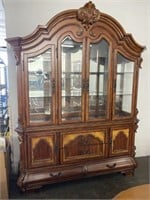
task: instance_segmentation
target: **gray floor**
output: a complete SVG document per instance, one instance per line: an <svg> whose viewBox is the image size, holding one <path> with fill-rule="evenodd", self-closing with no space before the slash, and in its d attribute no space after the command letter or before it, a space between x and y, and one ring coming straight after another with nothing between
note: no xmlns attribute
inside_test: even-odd
<svg viewBox="0 0 150 200"><path fill-rule="evenodd" d="M135 175L133 176L123 176L122 174L118 173L106 175L103 175L95 177L79 180L62 183L59 183L51 185L47 185L40 189L35 191L23 193L18 189L16 185L16 181L15 177L12 176L10 183L10 196L9 194L10 199L111 199L117 194L121 191L131 187L143 184L149 183L150 181L149 171L150 169L149 160L150 162L150 157L139 157L141 158L137 158L138 166L136 170L135 171Z"/></svg>

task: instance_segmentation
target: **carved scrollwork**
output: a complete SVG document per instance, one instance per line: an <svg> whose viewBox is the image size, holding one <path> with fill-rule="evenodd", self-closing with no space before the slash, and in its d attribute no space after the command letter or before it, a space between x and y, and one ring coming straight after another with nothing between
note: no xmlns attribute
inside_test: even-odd
<svg viewBox="0 0 150 200"><path fill-rule="evenodd" d="M90 1L87 3L82 7L78 10L77 15L78 20L81 21L81 22L83 25L86 31L87 30L88 30L92 24L93 24L98 21L99 21L100 17L100 11L97 9L96 9L94 4Z"/></svg>
<svg viewBox="0 0 150 200"><path fill-rule="evenodd" d="M140 56L138 59L138 64L139 68L143 68L142 67L141 65L143 60Z"/></svg>
<svg viewBox="0 0 150 200"><path fill-rule="evenodd" d="M136 153L136 146L133 146L132 149L132 156L135 157Z"/></svg>
<svg viewBox="0 0 150 200"><path fill-rule="evenodd" d="M19 47L15 49L15 53L16 65L19 65L20 64L20 60L21 54L20 53L21 47Z"/></svg>
<svg viewBox="0 0 150 200"><path fill-rule="evenodd" d="M82 36L82 35L84 31L82 28L79 28L79 30L76 34L78 35L76 36L80 36L78 37Z"/></svg>
<svg viewBox="0 0 150 200"><path fill-rule="evenodd" d="M19 144L22 144L23 140L23 136L22 135L18 135L18 138Z"/></svg>
<svg viewBox="0 0 150 200"><path fill-rule="evenodd" d="M134 121L134 131L136 132L138 127L139 119L137 117L138 113L138 109L136 109L136 117Z"/></svg>
<svg viewBox="0 0 150 200"><path fill-rule="evenodd" d="M26 188L24 182L23 182L26 175L26 172L24 171L23 170L19 177L17 181L17 185L21 188L24 193L26 189L24 188Z"/></svg>

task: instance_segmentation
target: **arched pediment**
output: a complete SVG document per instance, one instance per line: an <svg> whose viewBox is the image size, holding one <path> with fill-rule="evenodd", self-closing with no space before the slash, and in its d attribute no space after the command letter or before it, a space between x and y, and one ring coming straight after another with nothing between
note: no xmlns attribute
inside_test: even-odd
<svg viewBox="0 0 150 200"><path fill-rule="evenodd" d="M103 32L107 35L111 36L118 46L123 46L124 49L129 50L131 54L133 52L134 56L138 57L144 48L144 47L138 44L134 39L131 34L127 34L124 29L119 22L109 15L104 13L100 12L91 1L90 1L82 7L78 9L72 9L61 12L56 15L51 19L49 21L46 25L39 25L31 34L24 37L7 38L6 40L13 46L17 60L17 63L19 63L20 51L22 46L22 50L26 50L34 47L40 44L44 41L50 40L62 30L69 26L70 32L74 34L76 38L90 37L91 39L95 40L100 37Z"/></svg>

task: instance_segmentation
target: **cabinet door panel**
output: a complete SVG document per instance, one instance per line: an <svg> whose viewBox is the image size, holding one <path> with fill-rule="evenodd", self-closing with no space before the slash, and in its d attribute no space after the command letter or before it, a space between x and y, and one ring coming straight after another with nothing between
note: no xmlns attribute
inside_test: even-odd
<svg viewBox="0 0 150 200"><path fill-rule="evenodd" d="M61 135L61 150L62 148L61 157L61 161L64 162L73 162L77 160L96 158L105 157L106 153L106 131L86 131L88 132L72 133L65 133Z"/></svg>
<svg viewBox="0 0 150 200"><path fill-rule="evenodd" d="M131 132L130 134L131 130L128 128L122 128L120 129L112 129L111 132L111 147L110 154L113 155L120 155L129 154L131 150Z"/></svg>
<svg viewBox="0 0 150 200"><path fill-rule="evenodd" d="M49 134L45 135L44 133L39 133L41 134L38 136L29 136L28 140L29 154L29 167L34 167L45 166L53 164L57 163L56 162L56 156L57 156L55 151L56 145L56 138L55 134ZM43 136L41 135L43 134Z"/></svg>
<svg viewBox="0 0 150 200"><path fill-rule="evenodd" d="M70 37L68 36L62 41L61 46L61 96L61 108L62 110L60 111L61 115L61 119L63 122L81 120L82 116L81 108L82 108L81 104L82 100L82 43L76 42Z"/></svg>
<svg viewBox="0 0 150 200"><path fill-rule="evenodd" d="M44 49L39 52L29 54L25 56L25 59L27 63L27 72L28 92L27 96L28 102L28 116L29 123L35 124L38 123L50 123L54 122L54 110L55 106L51 106L54 105L54 89L55 84L54 79L54 67L53 69L54 63L54 58L53 60L54 54L54 48L55 47L51 46L48 49L44 50Z"/></svg>
<svg viewBox="0 0 150 200"><path fill-rule="evenodd" d="M90 53L90 58L89 77L89 119L104 118L106 118L108 115L108 85L109 79L108 79L109 59L109 46L108 42L104 39L101 40L101 41L97 43L91 44Z"/></svg>

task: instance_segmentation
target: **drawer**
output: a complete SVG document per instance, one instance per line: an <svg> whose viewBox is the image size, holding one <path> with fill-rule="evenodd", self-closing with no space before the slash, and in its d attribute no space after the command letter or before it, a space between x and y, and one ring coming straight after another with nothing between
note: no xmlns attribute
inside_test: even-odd
<svg viewBox="0 0 150 200"><path fill-rule="evenodd" d="M108 160L97 163L94 164L94 163L87 165L87 169L88 173L101 173L109 171L122 171L122 169L128 169L132 168L132 169L136 167L136 164L134 160L132 159L134 158L128 157L124 157L120 158L108 159Z"/></svg>
<svg viewBox="0 0 150 200"><path fill-rule="evenodd" d="M73 179L80 177L82 177L83 173L83 167L81 166L75 166L77 167L59 169L59 168L54 170L42 169L41 170L41 171L33 172L35 173L29 172L25 177L24 182L28 183L32 182L32 184L36 183L37 182L44 182L44 181L52 183L54 182L58 182L62 180L66 180Z"/></svg>

